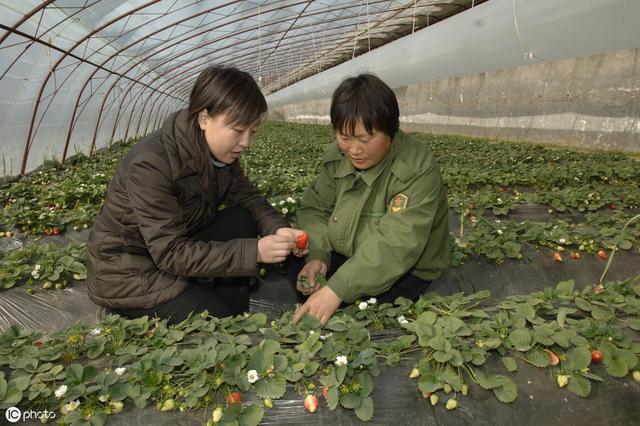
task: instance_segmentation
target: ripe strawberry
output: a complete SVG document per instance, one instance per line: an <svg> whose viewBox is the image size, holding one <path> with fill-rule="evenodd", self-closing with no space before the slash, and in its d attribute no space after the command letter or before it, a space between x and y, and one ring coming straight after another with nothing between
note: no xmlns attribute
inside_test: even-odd
<svg viewBox="0 0 640 426"><path fill-rule="evenodd" d="M553 255L553 259L554 261L562 263L563 261L563 259L559 252L555 252Z"/></svg>
<svg viewBox="0 0 640 426"><path fill-rule="evenodd" d="M599 250L597 254L601 259L606 260L608 259L608 255L607 254L604 250Z"/></svg>
<svg viewBox="0 0 640 426"><path fill-rule="evenodd" d="M473 223L477 223L477 218L474 216L472 215L468 217L469 221Z"/></svg>
<svg viewBox="0 0 640 426"><path fill-rule="evenodd" d="M548 352L550 363L550 365L554 366L558 365L560 361L558 355L553 352L549 350L546 350L547 354Z"/></svg>
<svg viewBox="0 0 640 426"><path fill-rule="evenodd" d="M242 400L240 392L231 392L228 396L227 394L226 401L227 405L230 405L236 403L242 403Z"/></svg>
<svg viewBox="0 0 640 426"><path fill-rule="evenodd" d="M310 394L305 397L304 402L304 407L307 411L311 413L315 413L317 411L319 404L318 398L314 395Z"/></svg>
<svg viewBox="0 0 640 426"><path fill-rule="evenodd" d="M53 235L57 235L61 234L62 231L58 228L53 228L52 233Z"/></svg>
<svg viewBox="0 0 640 426"><path fill-rule="evenodd" d="M328 389L328 387L324 386L326 387L323 387L322 391L322 395L325 400L327 399Z"/></svg>
<svg viewBox="0 0 640 426"><path fill-rule="evenodd" d="M305 231L301 234L297 236L295 244L297 249L303 250L307 248L308 242L308 235Z"/></svg>
<svg viewBox="0 0 640 426"><path fill-rule="evenodd" d="M611 209L616 209L617 207L615 203L611 203L610 206Z"/></svg>
<svg viewBox="0 0 640 426"><path fill-rule="evenodd" d="M601 351L597 350L593 350L591 353L591 359L592 363L596 364L600 363L603 359L603 354Z"/></svg>

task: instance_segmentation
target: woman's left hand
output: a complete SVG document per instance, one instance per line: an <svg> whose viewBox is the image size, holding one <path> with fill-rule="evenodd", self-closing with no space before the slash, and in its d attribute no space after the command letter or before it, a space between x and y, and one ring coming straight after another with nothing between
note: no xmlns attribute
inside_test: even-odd
<svg viewBox="0 0 640 426"><path fill-rule="evenodd" d="M307 313L314 316L320 320L322 326L324 326L339 307L342 299L332 291L330 287L325 286L310 296L307 300L295 313L293 319L293 324L297 324L303 315Z"/></svg>
<svg viewBox="0 0 640 426"><path fill-rule="evenodd" d="M280 228L276 231L276 235L283 235L292 237L294 241L301 235L305 233L305 231L292 228ZM303 249L299 249L294 245L292 251L295 256L300 257L307 255L309 251L308 248Z"/></svg>

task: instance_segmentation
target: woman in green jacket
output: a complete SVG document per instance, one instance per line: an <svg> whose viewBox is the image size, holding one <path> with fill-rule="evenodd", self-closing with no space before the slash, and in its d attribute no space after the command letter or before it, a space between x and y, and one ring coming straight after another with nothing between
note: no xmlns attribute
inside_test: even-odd
<svg viewBox="0 0 640 426"><path fill-rule="evenodd" d="M330 113L332 126L336 133L337 143L329 145L323 154L321 170L314 183L305 191L297 216L297 225L309 233L309 251L306 261L294 259L290 275L300 293L310 296L294 315L295 323L305 314L315 315L324 325L341 304L359 300L372 303L392 302L401 296L416 300L425 290L431 281L441 275L449 265L450 255L446 189L441 177L438 164L428 146L399 130L399 108L395 94L381 79L369 74L362 74L342 82L333 94ZM327 277L326 285L321 287L316 279L319 275Z"/></svg>
<svg viewBox="0 0 640 426"><path fill-rule="evenodd" d="M249 277L256 275L257 263L280 263L290 253L301 231L293 229L257 191L241 170L238 159L251 143L256 129L267 110L267 104L257 84L249 74L230 67L210 66L200 73L192 90L188 107L169 116L159 130L141 140L119 165L107 192L103 209L92 226L87 245L88 295L93 302L123 316L136 317L147 315L168 318L171 323L182 321L191 312L207 311L214 316L236 315L249 309Z"/></svg>

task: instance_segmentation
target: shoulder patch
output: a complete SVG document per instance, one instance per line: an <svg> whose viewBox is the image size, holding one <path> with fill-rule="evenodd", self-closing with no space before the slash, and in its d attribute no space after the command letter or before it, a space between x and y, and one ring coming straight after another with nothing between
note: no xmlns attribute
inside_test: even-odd
<svg viewBox="0 0 640 426"><path fill-rule="evenodd" d="M389 204L388 212L390 213L394 213L402 210L406 208L408 204L408 197L404 194L400 193L393 197L392 198Z"/></svg>

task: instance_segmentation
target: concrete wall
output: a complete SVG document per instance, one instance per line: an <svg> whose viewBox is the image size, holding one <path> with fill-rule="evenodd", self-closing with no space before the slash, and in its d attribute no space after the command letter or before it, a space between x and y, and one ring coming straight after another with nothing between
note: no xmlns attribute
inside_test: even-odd
<svg viewBox="0 0 640 426"><path fill-rule="evenodd" d="M394 88L400 104L402 129L436 133L455 134L558 145L566 145L589 149L612 149L640 153L640 48L619 51L521 66L514 68ZM330 99L326 98L271 108L270 119L311 123L328 123Z"/></svg>

